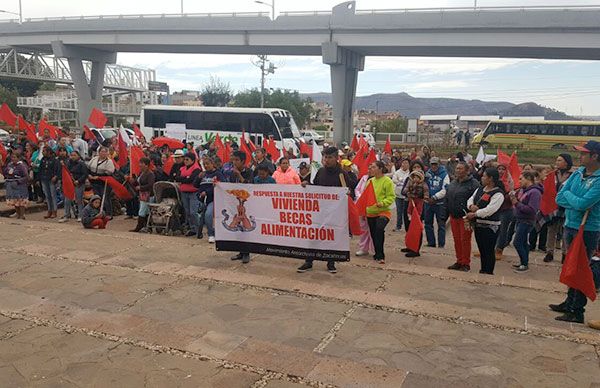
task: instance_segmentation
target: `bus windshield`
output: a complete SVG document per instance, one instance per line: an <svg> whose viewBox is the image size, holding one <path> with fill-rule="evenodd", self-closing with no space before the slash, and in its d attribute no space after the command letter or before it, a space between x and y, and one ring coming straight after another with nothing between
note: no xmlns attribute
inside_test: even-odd
<svg viewBox="0 0 600 388"><path fill-rule="evenodd" d="M285 117L280 116L275 113L274 118L276 123L279 128L283 138L298 138L301 136L298 128L295 122L291 116Z"/></svg>

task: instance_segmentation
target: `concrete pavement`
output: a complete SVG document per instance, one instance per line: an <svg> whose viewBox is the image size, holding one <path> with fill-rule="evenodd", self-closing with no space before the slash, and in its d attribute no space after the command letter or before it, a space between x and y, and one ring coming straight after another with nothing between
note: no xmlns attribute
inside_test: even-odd
<svg viewBox="0 0 600 388"><path fill-rule="evenodd" d="M205 240L126 233L134 221L114 220L105 231L89 231L74 222L64 224L44 221L36 214L23 221L0 218L0 385L5 386L143 386L285 387L314 386L367 387L497 386L600 387L600 334L584 326L556 322L546 304L563 300L565 288L558 282L559 263L542 263L540 254L534 253L530 272L516 275L509 267L516 254L509 248L506 259L498 262L495 276L479 275L476 261L470 274L445 269L453 260L451 240L444 249L426 247L421 258L408 259L401 253L403 233L387 232L388 262L382 266L367 258L352 257L352 262L338 264L339 274L327 274L324 263L316 263L313 272L296 274L299 260L255 255L249 265L230 261L228 252L217 252ZM600 320L600 309L592 302L585 317Z"/></svg>

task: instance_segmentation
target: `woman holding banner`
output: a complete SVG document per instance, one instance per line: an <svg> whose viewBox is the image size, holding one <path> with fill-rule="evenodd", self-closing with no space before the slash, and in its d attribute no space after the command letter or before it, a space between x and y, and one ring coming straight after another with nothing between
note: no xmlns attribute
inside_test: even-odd
<svg viewBox="0 0 600 388"><path fill-rule="evenodd" d="M375 251L374 259L381 264L385 264L384 244L385 232L385 228L391 218L391 212L390 207L395 201L395 187L391 178L385 175L387 173L387 169L382 161L376 161L369 166L369 174L373 177L368 181L373 187L377 201L375 206L367 207L367 221L372 241L374 245Z"/></svg>
<svg viewBox="0 0 600 388"><path fill-rule="evenodd" d="M295 184L299 185L301 183L300 178L298 174L295 170L290 167L289 158L284 157L279 160L279 165L275 172L274 172L272 176L275 180L277 184Z"/></svg>

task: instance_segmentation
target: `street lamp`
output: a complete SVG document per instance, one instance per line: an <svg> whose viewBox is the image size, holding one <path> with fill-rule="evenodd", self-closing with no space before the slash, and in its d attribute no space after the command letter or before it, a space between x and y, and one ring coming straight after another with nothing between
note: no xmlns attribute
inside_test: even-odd
<svg viewBox="0 0 600 388"><path fill-rule="evenodd" d="M19 23L22 24L22 9L21 0L19 0L19 13L17 13L9 11L4 10L0 10L0 13L12 14L13 15L19 16Z"/></svg>
<svg viewBox="0 0 600 388"><path fill-rule="evenodd" d="M275 0L270 1L272 2L268 2L257 0L255 0L255 3L264 5L269 6L271 7L272 15L272 19L275 20Z"/></svg>

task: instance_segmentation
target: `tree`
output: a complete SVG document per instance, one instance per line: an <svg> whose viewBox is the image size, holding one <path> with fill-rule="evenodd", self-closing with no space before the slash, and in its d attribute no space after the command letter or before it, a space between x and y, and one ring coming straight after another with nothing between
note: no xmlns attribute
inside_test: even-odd
<svg viewBox="0 0 600 388"><path fill-rule="evenodd" d="M408 120L405 118L395 118L397 119L384 120L380 120L370 123L371 127L376 127L377 133L403 133L407 132L408 124Z"/></svg>
<svg viewBox="0 0 600 388"><path fill-rule="evenodd" d="M201 92L201 96L204 106L227 106L233 97L233 93L229 84L222 81L218 78L211 75L210 80L203 88Z"/></svg>
<svg viewBox="0 0 600 388"><path fill-rule="evenodd" d="M303 127L309 123L313 110L310 99L303 99L300 95L298 91L294 91L282 89L272 90L265 90L265 101L264 106L267 108L277 108L286 110L290 112L299 127ZM239 107L260 107L260 91L257 87L252 89L243 91L236 94L234 98L233 105Z"/></svg>
<svg viewBox="0 0 600 388"><path fill-rule="evenodd" d="M17 98L18 94L16 90L12 89L9 89L1 85L0 86L0 105L3 103L7 103L7 104L11 109L14 113L19 113L19 110L17 106Z"/></svg>

